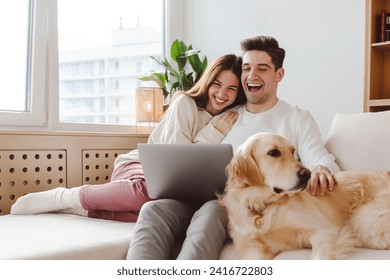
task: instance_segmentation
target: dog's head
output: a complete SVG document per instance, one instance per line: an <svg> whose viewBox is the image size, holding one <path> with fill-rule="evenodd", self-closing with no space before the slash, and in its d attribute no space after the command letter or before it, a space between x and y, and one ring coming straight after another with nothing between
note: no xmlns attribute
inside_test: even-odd
<svg viewBox="0 0 390 280"><path fill-rule="evenodd" d="M258 133L247 139L244 144L240 147L227 168L228 174L228 179L227 190L233 186L239 187L256 186L268 187L268 193L278 195L291 194L302 190L306 188L310 175L310 171L303 166L297 159L295 155L295 150L292 144L286 139L279 135L271 133Z"/></svg>

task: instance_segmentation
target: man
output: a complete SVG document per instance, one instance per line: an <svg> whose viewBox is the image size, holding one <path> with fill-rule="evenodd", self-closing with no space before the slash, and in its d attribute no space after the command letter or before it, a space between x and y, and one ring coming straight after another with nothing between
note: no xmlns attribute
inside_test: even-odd
<svg viewBox="0 0 390 280"><path fill-rule="evenodd" d="M274 38L265 36L259 36L242 41L243 59L241 80L247 100L246 104L235 108L238 112L238 118L234 126L222 142L232 144L235 150L250 136L258 132L273 132L283 135L293 143L303 164L312 170L312 174L309 184L309 191L314 195L325 195L327 188L330 192L334 186L332 173L339 171L333 156L328 153L323 144L319 130L313 118L310 113L288 104L277 97L278 84L284 77L283 61L285 56L285 52ZM133 239L127 255L128 259L165 259L170 258L175 244L187 229L186 237L178 255L178 259L217 259L226 239L227 216L216 200L207 202L197 212L195 207L187 203L170 199L155 201L145 204L141 211L134 233Z"/></svg>

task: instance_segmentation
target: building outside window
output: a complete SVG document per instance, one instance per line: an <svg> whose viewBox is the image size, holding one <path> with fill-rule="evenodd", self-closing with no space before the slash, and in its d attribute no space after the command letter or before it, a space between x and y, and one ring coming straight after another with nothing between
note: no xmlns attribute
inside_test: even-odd
<svg viewBox="0 0 390 280"><path fill-rule="evenodd" d="M135 124L135 88L140 84L138 78L150 70L158 68L157 64L149 58L150 55L160 57L163 53L163 0L120 1L104 0L97 1L81 0L58 0L59 61L59 74L60 122L84 122L118 124ZM75 13L75 5L78 11Z"/></svg>

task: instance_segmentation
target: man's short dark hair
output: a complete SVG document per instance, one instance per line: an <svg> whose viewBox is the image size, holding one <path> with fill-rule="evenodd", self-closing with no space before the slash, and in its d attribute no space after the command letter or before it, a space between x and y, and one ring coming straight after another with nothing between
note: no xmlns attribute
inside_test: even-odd
<svg viewBox="0 0 390 280"><path fill-rule="evenodd" d="M283 67L283 63L285 56L285 50L279 47L277 40L270 36L257 36L250 38L246 39L241 42L241 49L245 52L254 50L263 51L267 52L271 56L272 62L275 66L275 70L279 69L279 68Z"/></svg>

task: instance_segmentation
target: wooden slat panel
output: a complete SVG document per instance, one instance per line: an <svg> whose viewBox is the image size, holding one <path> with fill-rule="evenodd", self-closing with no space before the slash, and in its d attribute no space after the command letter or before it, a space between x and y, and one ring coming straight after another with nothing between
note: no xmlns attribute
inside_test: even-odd
<svg viewBox="0 0 390 280"><path fill-rule="evenodd" d="M82 154L83 163L82 161L83 173L83 184L100 184L105 183L110 181L111 175L113 169L113 165L116 157L120 154L129 152L126 150L83 150Z"/></svg>
<svg viewBox="0 0 390 280"><path fill-rule="evenodd" d="M4 214L9 213L10 206L14 203L17 198L27 193L37 192L54 188L60 186L67 186L66 175L66 161L67 159L65 150L0 150L0 214Z"/></svg>

